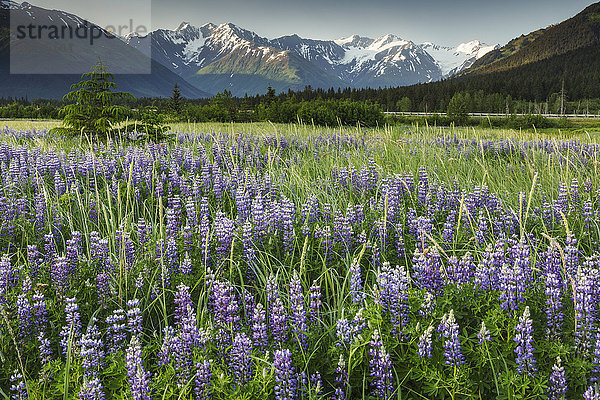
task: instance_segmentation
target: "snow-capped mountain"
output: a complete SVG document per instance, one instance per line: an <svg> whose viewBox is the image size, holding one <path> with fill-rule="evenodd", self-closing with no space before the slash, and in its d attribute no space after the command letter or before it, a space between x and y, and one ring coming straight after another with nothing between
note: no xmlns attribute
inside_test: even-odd
<svg viewBox="0 0 600 400"><path fill-rule="evenodd" d="M437 80L441 78L439 68L432 57L412 42L389 34L376 39L372 39L356 35L334 41L344 49L344 57L339 61L343 68L341 78L359 87L400 86Z"/></svg>
<svg viewBox="0 0 600 400"><path fill-rule="evenodd" d="M167 96L171 94L174 84L178 83L184 96L198 97L211 95L197 89L163 66L132 48L101 27L74 14L64 11L47 9L26 3L18 3L7 0L0 0L0 97L61 98L68 92L71 85L81 79L81 74L87 71L101 59L110 69L120 90L130 92L137 96ZM45 27L40 31L49 36L26 34L28 30L22 28L31 27ZM89 35L81 38L77 35L71 36L68 32L76 32L79 28L79 34L85 32ZM90 41L91 31L95 34L93 45ZM51 31L56 37L50 36Z"/></svg>
<svg viewBox="0 0 600 400"><path fill-rule="evenodd" d="M278 91L290 89L302 89L306 85L317 87L347 86L343 82L328 74L309 61L290 50L279 48L269 40L259 36L255 33L238 27L232 24L207 24L198 28L183 22L176 30L157 30L144 37L131 35L125 39L130 46L142 49L151 41L151 57L203 90L216 93L228 88L235 95L263 93L269 85Z"/></svg>
<svg viewBox="0 0 600 400"><path fill-rule="evenodd" d="M7 10L14 9L20 9L22 8L21 4L19 4L9 0L0 0L0 9L9 9Z"/></svg>
<svg viewBox="0 0 600 400"><path fill-rule="evenodd" d="M439 64L425 49L411 41L388 35L373 39L356 35L346 38L330 41L306 39L294 35L268 39L232 24L207 24L197 28L184 21L176 30L157 30L146 36L129 35L125 40L128 44L143 51L151 41L152 58L183 77L190 80L202 90L216 92L228 88L236 95L263 93L269 85L277 90L300 89L307 85L324 88L335 87L358 87L401 86L441 79L443 75Z"/></svg>
<svg viewBox="0 0 600 400"><path fill-rule="evenodd" d="M449 47L441 46L428 42L420 44L421 48L432 56L441 70L443 77L448 77L469 68L475 61L491 51L501 47L498 45L486 45L477 40L474 40L469 42L461 44L455 47Z"/></svg>

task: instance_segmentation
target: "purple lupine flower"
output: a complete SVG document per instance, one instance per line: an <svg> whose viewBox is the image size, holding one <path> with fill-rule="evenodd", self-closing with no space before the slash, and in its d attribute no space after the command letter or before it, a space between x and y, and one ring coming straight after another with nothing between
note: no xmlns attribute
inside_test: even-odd
<svg viewBox="0 0 600 400"><path fill-rule="evenodd" d="M224 213L218 212L215 218L214 226L215 234L216 239L218 244L217 249L217 256L218 260L225 260L229 256L234 237L236 227L234 221L226 217Z"/></svg>
<svg viewBox="0 0 600 400"><path fill-rule="evenodd" d="M176 241L174 237L169 237L166 242L165 256L166 260L166 266L169 276L169 277L174 273L178 272L179 260L179 254Z"/></svg>
<svg viewBox="0 0 600 400"><path fill-rule="evenodd" d="M334 239L336 243L342 244L345 248L349 248L352 244L352 239L354 234L352 226L346 214L343 214L339 209L335 214L334 220L333 233Z"/></svg>
<svg viewBox="0 0 600 400"><path fill-rule="evenodd" d="M475 233L475 237L477 242L481 247L485 244L488 231L488 223L484 215L483 210L480 210L479 213L477 224L477 229Z"/></svg>
<svg viewBox="0 0 600 400"><path fill-rule="evenodd" d="M254 372L253 363L251 359L252 353L252 344L250 339L244 332L239 332L234 336L232 347L231 347L229 356L230 360L229 366L234 374L236 382L245 383L251 380Z"/></svg>
<svg viewBox="0 0 600 400"><path fill-rule="evenodd" d="M419 357L423 358L427 357L428 358L432 358L432 335L434 328L431 324L423 333L419 338L418 347L418 353Z"/></svg>
<svg viewBox="0 0 600 400"><path fill-rule="evenodd" d="M212 396L212 377L211 360L206 360L201 363L197 363L196 366L195 382L194 391L197 399L210 399Z"/></svg>
<svg viewBox="0 0 600 400"><path fill-rule="evenodd" d="M289 293L290 309L291 313L290 318L290 325L301 346L306 349L308 345L308 341L307 332L308 332L306 311L304 307L304 300L301 283L297 271L294 271L292 278L289 285Z"/></svg>
<svg viewBox="0 0 600 400"><path fill-rule="evenodd" d="M137 233L139 245L139 250L141 254L145 254L146 246L150 239L150 233L149 228L146 222L143 218L139 218L137 225Z"/></svg>
<svg viewBox="0 0 600 400"><path fill-rule="evenodd" d="M29 295L32 291L32 281L30 277L26 275L23 280L22 283L22 294L27 295Z"/></svg>
<svg viewBox="0 0 600 400"><path fill-rule="evenodd" d="M191 227L194 227L198 225L198 218L196 210L196 204L193 198L194 197L188 197L186 203L185 207L186 209L186 220L187 224Z"/></svg>
<svg viewBox="0 0 600 400"><path fill-rule="evenodd" d="M123 346L126 340L127 336L127 326L125 321L126 317L125 311L121 309L116 309L118 310L114 310L112 314L106 318L108 338L111 344L110 349L110 353L114 353L120 350Z"/></svg>
<svg viewBox="0 0 600 400"><path fill-rule="evenodd" d="M350 293L352 301L356 304L360 304L366 297L363 287L360 264L357 259L354 259L351 265L349 270L350 276Z"/></svg>
<svg viewBox="0 0 600 400"><path fill-rule="evenodd" d="M70 346L72 354L76 350L81 336L81 326L79 310L76 298L67 298L66 301L65 311L66 315L66 325L62 329L59 335L61 338L60 344L64 355L67 355Z"/></svg>
<svg viewBox="0 0 600 400"><path fill-rule="evenodd" d="M306 379L303 379L302 394L306 396L312 397L314 395L318 396L322 394L323 384L321 375L317 370L315 373L311 374L308 380L309 385L307 385ZM304 371L302 374L305 375Z"/></svg>
<svg viewBox="0 0 600 400"><path fill-rule="evenodd" d="M593 356L593 360L592 362L593 366L592 370L593 376L589 379L593 382L596 382L600 380L600 331L596 331L594 345Z"/></svg>
<svg viewBox="0 0 600 400"><path fill-rule="evenodd" d="M600 390L597 383L595 383L587 388L587 389L583 395L584 400L600 400Z"/></svg>
<svg viewBox="0 0 600 400"><path fill-rule="evenodd" d="M44 296L42 293L37 293L32 296L32 300L33 304L32 307L32 311L34 319L35 327L35 333L43 332L48 324L48 313Z"/></svg>
<svg viewBox="0 0 600 400"><path fill-rule="evenodd" d="M25 381L22 374L17 370L15 370L10 378L11 385L10 390L13 394L12 394L11 398L15 400L27 400L29 397Z"/></svg>
<svg viewBox="0 0 600 400"><path fill-rule="evenodd" d="M87 328L86 333L82 335L79 344L79 356L83 359L82 364L84 371L84 375L90 378L96 377L99 373L99 369L103 366L105 354L104 353L102 341L100 337L100 331L96 325L97 321L93 317L91 323Z"/></svg>
<svg viewBox="0 0 600 400"><path fill-rule="evenodd" d="M490 336L490 332L487 328L484 321L482 321L480 330L479 331L477 335L477 336L479 340L479 344L483 344L485 342L490 341L491 337Z"/></svg>
<svg viewBox="0 0 600 400"><path fill-rule="evenodd" d="M567 273L572 277L576 275L580 261L580 252L577 248L578 241L577 240L572 232L568 232L566 237L564 251L565 265Z"/></svg>
<svg viewBox="0 0 600 400"><path fill-rule="evenodd" d="M256 301L253 294L246 288L242 288L242 299L244 316L248 319L251 318L254 311L254 306L255 308Z"/></svg>
<svg viewBox="0 0 600 400"><path fill-rule="evenodd" d="M499 267L503 264L499 261L504 259L504 242L501 240L496 243L495 249L491 244L487 245L482 257L482 261L477 265L474 276L474 283L476 288L485 291L496 289L497 286Z"/></svg>
<svg viewBox="0 0 600 400"><path fill-rule="evenodd" d="M519 263L515 262L512 264L504 263L500 271L500 275L499 288L501 292L498 299L502 301L501 308L511 311L511 312L519 308L519 304L524 301L524 295L526 288L526 279L525 272Z"/></svg>
<svg viewBox="0 0 600 400"><path fill-rule="evenodd" d="M379 334L379 330L375 330L372 336L370 343L369 355L371 356L370 364L370 375L372 379L371 385L372 385L374 391L373 395L382 399L390 399L394 391L392 375L392 364L390 356L385 349Z"/></svg>
<svg viewBox="0 0 600 400"><path fill-rule="evenodd" d="M548 400L560 400L564 399L567 391L567 384L564 367L561 365L561 361L560 357L557 357L556 362L553 366L549 381L547 393L548 397Z"/></svg>
<svg viewBox="0 0 600 400"><path fill-rule="evenodd" d="M264 349L268 344L267 330L266 323L266 313L262 304L261 303L257 303L254 308L252 319L252 337L254 346Z"/></svg>
<svg viewBox="0 0 600 400"><path fill-rule="evenodd" d="M169 205L167 209L166 218L166 227L165 232L167 237L175 238L179 235L180 225L181 207L180 200L178 196L169 199Z"/></svg>
<svg viewBox="0 0 600 400"><path fill-rule="evenodd" d="M189 253L186 252L180 266L180 272L185 275L189 275L188 276L192 274L192 262L190 256L189 258Z"/></svg>
<svg viewBox="0 0 600 400"><path fill-rule="evenodd" d="M79 393L79 399L84 400L104 400L105 397L102 384L98 377L88 378L90 377L84 377L84 383Z"/></svg>
<svg viewBox="0 0 600 400"><path fill-rule="evenodd" d="M335 370L336 374L334 380L336 384L334 395L332 396L332 400L346 400L348 393L349 379L348 372L346 368L346 364L344 359L342 355L340 354L339 360Z"/></svg>
<svg viewBox="0 0 600 400"><path fill-rule="evenodd" d="M0 304L3 304L7 302L7 297L8 293L11 288L16 286L19 280L19 271L11 265L11 261L8 255L2 255L0 262Z"/></svg>
<svg viewBox="0 0 600 400"><path fill-rule="evenodd" d="M194 347L204 346L206 344L207 340L205 333L203 330L198 329L195 311L190 308L188 313L183 320L180 328L179 345L178 350L176 353L179 361L177 362L179 367L183 366L185 363L185 366L191 368L192 364L191 356L193 352Z"/></svg>
<svg viewBox="0 0 600 400"><path fill-rule="evenodd" d="M424 166L419 166L418 189L418 200L420 204L425 205L427 193L429 192L429 180L427 171Z"/></svg>
<svg viewBox="0 0 600 400"><path fill-rule="evenodd" d="M76 239L71 239L66 241L66 246L65 250L66 254L66 258L69 264L69 270L75 272L73 271L77 271L77 265L79 261L80 251L80 245Z"/></svg>
<svg viewBox="0 0 600 400"><path fill-rule="evenodd" d="M349 321L345 318L337 319L336 326L336 335L338 339L338 344L346 346L353 342L353 328Z"/></svg>
<svg viewBox="0 0 600 400"><path fill-rule="evenodd" d="M374 241L371 245L372 253L371 260L371 264L372 268L376 270L377 269L381 266L382 258L382 253L381 248L378 242Z"/></svg>
<svg viewBox="0 0 600 400"><path fill-rule="evenodd" d="M517 347L515 348L517 368L517 372L521 374L526 373L531 376L534 376L534 372L537 371L535 358L533 354L534 349L532 344L533 342L533 331L532 322L530 315L529 307L526 305L523 315L519 319L519 323L515 328L517 333L513 339L517 343Z"/></svg>
<svg viewBox="0 0 600 400"><path fill-rule="evenodd" d="M47 205L43 190L36 194L35 199L35 220L34 224L36 231L42 231L46 224L46 219Z"/></svg>
<svg viewBox="0 0 600 400"><path fill-rule="evenodd" d="M346 319L347 318L342 318L337 321L336 326L336 333L338 340L337 345L341 346L348 347L354 342L366 327L366 320L362 317L363 310L361 307L356 313L351 322Z"/></svg>
<svg viewBox="0 0 600 400"><path fill-rule="evenodd" d="M429 291L435 294L439 294L443 293L444 283L441 274L442 267L441 260L438 250L435 248L426 249L423 253L418 247L414 252L413 261L413 274L415 282L418 287Z"/></svg>
<svg viewBox="0 0 600 400"><path fill-rule="evenodd" d="M458 335L459 333L459 327L455 319L453 309L449 313L444 315L440 324L441 336L445 338L444 345L444 353L446 361L445 360L446 365L456 367L465 363L465 359L463 355Z"/></svg>
<svg viewBox="0 0 600 400"><path fill-rule="evenodd" d="M377 277L377 283L378 291L377 302L383 309L384 314L389 314L392 325L395 331L403 330L408 323L409 317L408 294L407 295L408 285L408 275L406 270L402 265L392 269L387 261L383 266Z"/></svg>
<svg viewBox="0 0 600 400"><path fill-rule="evenodd" d="M295 218L295 212L294 203L288 199L284 196L281 200L280 205L280 211L281 227L283 239L283 245L287 255L293 253L294 246L295 232L293 223Z"/></svg>
<svg viewBox="0 0 600 400"><path fill-rule="evenodd" d="M331 227L327 225L328 226L322 227L317 226L314 233L315 237L321 239L321 248L325 248L324 249L325 260L331 260L332 254L333 254L332 250L333 242Z"/></svg>
<svg viewBox="0 0 600 400"><path fill-rule="evenodd" d="M206 266L210 265L209 264L211 252L210 243L211 236L210 227L210 222L208 216L204 215L201 220L199 234L200 239L201 259L202 263Z"/></svg>
<svg viewBox="0 0 600 400"><path fill-rule="evenodd" d="M145 276L149 276L149 270L147 266L141 271L140 271L134 283L134 287L139 290L143 288L144 286Z"/></svg>
<svg viewBox="0 0 600 400"><path fill-rule="evenodd" d="M36 245L27 245L27 261L29 265L29 270L32 277L37 277L41 269L43 262L43 258Z"/></svg>
<svg viewBox="0 0 600 400"><path fill-rule="evenodd" d="M193 242L194 228L190 227L189 225L185 225L182 230L183 242L183 248L185 252L189 252L192 250Z"/></svg>
<svg viewBox="0 0 600 400"><path fill-rule="evenodd" d="M129 234L124 234L124 241L122 251L126 265L127 265L128 270L131 270L135 262L136 258L135 246ZM121 251L118 252L121 253Z"/></svg>
<svg viewBox="0 0 600 400"><path fill-rule="evenodd" d="M562 263L559 250L554 243L548 249L542 256L544 259L543 265L546 267L544 272L545 278L546 311L547 327L547 334L549 338L555 338L559 336L562 327L562 323L564 316L562 309L562 303L561 299L564 285L561 269Z"/></svg>
<svg viewBox="0 0 600 400"><path fill-rule="evenodd" d="M310 297L309 312L310 320L314 325L320 318L320 309L322 304L321 299L322 295L321 294L321 290L320 285L318 285L317 281L313 281L313 283L310 288L309 299Z"/></svg>
<svg viewBox="0 0 600 400"><path fill-rule="evenodd" d="M44 236L44 243L45 241L44 247L45 257L47 261L47 262L51 263L52 262L56 255L56 247L54 239L54 236L50 233L45 235Z"/></svg>
<svg viewBox="0 0 600 400"><path fill-rule="evenodd" d="M142 312L140 308L140 299L134 299L127 301L127 308L128 306L127 315L127 323L129 331L133 336L137 336L142 334Z"/></svg>
<svg viewBox="0 0 600 400"><path fill-rule="evenodd" d="M435 308L436 304L435 301L435 297L429 292L425 292L423 301L420 308L418 312L420 316L425 317L429 317L432 313Z"/></svg>
<svg viewBox="0 0 600 400"><path fill-rule="evenodd" d="M417 242L417 248L423 251L427 248L431 242L430 238L431 238L433 231L433 227L432 220L426 217L420 216L410 222L413 224L413 230L415 234Z"/></svg>
<svg viewBox="0 0 600 400"><path fill-rule="evenodd" d="M275 350L274 355L273 367L275 374L275 395L277 400L293 400L297 398L297 393L298 384L295 370L292 364L292 355L289 349L283 349L281 350Z"/></svg>
<svg viewBox="0 0 600 400"><path fill-rule="evenodd" d="M403 230L402 231L402 227L398 227L396 230L397 234L396 247L397 257L401 259L403 259L406 255L406 249Z"/></svg>
<svg viewBox="0 0 600 400"><path fill-rule="evenodd" d="M176 340L176 334L174 329L170 326L166 326L163 330L163 338L160 349L157 355L158 361L158 365L160 366L169 364L172 361L171 358L173 351L174 344Z"/></svg>
<svg viewBox="0 0 600 400"><path fill-rule="evenodd" d="M572 204L574 209L578 208L580 199L579 192L579 183L577 179L578 178L573 178L571 183L570 190L570 195Z"/></svg>
<svg viewBox="0 0 600 400"><path fill-rule="evenodd" d="M456 256L450 257L448 261L448 265L447 269L448 277L453 283L460 287L471 282L474 278L475 266L473 256L469 251L462 256L459 261Z"/></svg>
<svg viewBox="0 0 600 400"><path fill-rule="evenodd" d="M96 277L96 291L98 298L102 304L106 304L110 298L112 290L110 282L110 277L107 271L101 271Z"/></svg>
<svg viewBox="0 0 600 400"><path fill-rule="evenodd" d="M584 221L584 226L588 234L592 234L592 226L594 219L593 203L590 201L586 201L583 206L582 209L582 214Z"/></svg>
<svg viewBox="0 0 600 400"><path fill-rule="evenodd" d="M61 297L65 295L70 286L70 281L72 270L67 258L63 257L57 257L52 266L52 271L51 276L53 284L56 290L59 297Z"/></svg>
<svg viewBox="0 0 600 400"><path fill-rule="evenodd" d="M150 390L149 385L151 376L150 372L146 371L143 365L142 352L141 345L138 336L133 336L126 351L126 357L129 386L131 395L134 400L150 400Z"/></svg>
<svg viewBox="0 0 600 400"><path fill-rule="evenodd" d="M51 347L51 343L49 339L45 337L45 333L43 331L38 334L37 339L39 345L39 349L41 365L44 366L51 362L53 353Z"/></svg>
<svg viewBox="0 0 600 400"><path fill-rule="evenodd" d="M525 280L525 282L529 282L533 279L532 271L530 255L531 251L530 247L526 240L526 236L523 236L515 245L511 246L510 251L510 255L514 261L515 266L521 270Z"/></svg>
<svg viewBox="0 0 600 400"><path fill-rule="evenodd" d="M594 297L598 294L595 288L598 281L598 275L597 271L587 267L578 269L575 279L575 285L573 295L576 327L574 335L575 344L580 355L586 355L589 351L592 345L591 341L593 336L594 324L596 318L597 302Z"/></svg>
<svg viewBox="0 0 600 400"><path fill-rule="evenodd" d="M454 237L456 229L456 210L451 210L448 214L446 221L443 226L442 237L443 238L444 248L449 249L454 242Z"/></svg>
<svg viewBox="0 0 600 400"><path fill-rule="evenodd" d="M271 331L274 338L277 344L283 344L287 339L288 327L289 329L287 314L284 306L280 297L278 295L274 301L271 309L270 322Z"/></svg>
<svg viewBox="0 0 600 400"><path fill-rule="evenodd" d="M256 253L254 248L253 239L253 228L252 223L248 221L243 224L242 229L242 243L244 251L244 256L248 265L252 265L256 258Z"/></svg>
<svg viewBox="0 0 600 400"><path fill-rule="evenodd" d="M233 285L227 281L214 281L212 287L211 300L213 316L216 325L229 330L236 331L241 320L239 313L239 306Z"/></svg>
<svg viewBox="0 0 600 400"><path fill-rule="evenodd" d="M189 287L181 283L177 288L174 301L175 305L175 320L177 326L181 326L186 318L189 314L193 314L193 304L189 290Z"/></svg>
<svg viewBox="0 0 600 400"><path fill-rule="evenodd" d="M17 298L16 304L17 308L17 313L19 329L19 338L30 338L33 332L34 324L33 308L25 294L20 294Z"/></svg>

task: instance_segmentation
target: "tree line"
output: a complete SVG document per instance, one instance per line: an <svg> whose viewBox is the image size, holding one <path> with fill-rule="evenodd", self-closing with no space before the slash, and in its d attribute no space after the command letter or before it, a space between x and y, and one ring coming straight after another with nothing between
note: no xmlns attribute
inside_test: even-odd
<svg viewBox="0 0 600 400"><path fill-rule="evenodd" d="M458 109L460 115L453 117L453 122L460 123L463 114L473 112L500 113L504 115L561 113L600 114L600 48L584 48L547 60L529 64L510 70L478 75L472 74L431 83L391 88L366 88L324 89L307 86L304 90L277 93L270 87L261 95L234 97L228 89L208 99L185 99L176 86L170 98L139 98L127 97L114 100L115 104L124 107L124 118L137 119L141 109L162 114L170 121L211 122L230 122L269 121L287 123L300 121L320 125L356 125L373 126L384 123L384 111L443 113ZM70 105L69 99L53 100L0 99L0 118L57 118L61 110Z"/></svg>

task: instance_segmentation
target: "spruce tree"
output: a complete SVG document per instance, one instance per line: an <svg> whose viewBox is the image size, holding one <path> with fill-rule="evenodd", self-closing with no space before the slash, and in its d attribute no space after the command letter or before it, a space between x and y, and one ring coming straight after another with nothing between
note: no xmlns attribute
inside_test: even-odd
<svg viewBox="0 0 600 400"><path fill-rule="evenodd" d="M120 101L134 98L130 93L113 91L117 86L113 81L114 75L109 72L107 67L100 59L91 69L89 73L83 74L80 82L71 85L71 91L64 96L63 100L71 103L61 109L59 115L63 120L64 127L56 128L52 131L59 133L71 135L85 134L95 137L108 137L116 128L117 124L124 121L129 113L127 108L116 103Z"/></svg>
<svg viewBox="0 0 600 400"><path fill-rule="evenodd" d="M171 108L176 116L181 112L182 106L182 102L183 96L182 98L181 92L177 83L175 83L172 93L170 101Z"/></svg>

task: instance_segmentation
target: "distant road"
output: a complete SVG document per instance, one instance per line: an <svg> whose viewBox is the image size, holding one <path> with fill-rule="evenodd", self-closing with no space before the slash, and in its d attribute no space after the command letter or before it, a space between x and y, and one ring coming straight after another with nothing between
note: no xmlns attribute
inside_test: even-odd
<svg viewBox="0 0 600 400"><path fill-rule="evenodd" d="M554 118L556 119L564 117L574 119L600 119L600 114L539 114L542 116L548 118ZM445 116L447 113L435 113L413 112L384 112L385 115L397 115L420 116L427 116L438 115ZM505 117L508 115L504 113L469 113L470 116L477 117ZM522 116L526 116L530 114L509 114L511 115Z"/></svg>
<svg viewBox="0 0 600 400"><path fill-rule="evenodd" d="M0 121L20 122L50 122L55 121L57 120L43 119L1 119L0 117Z"/></svg>

